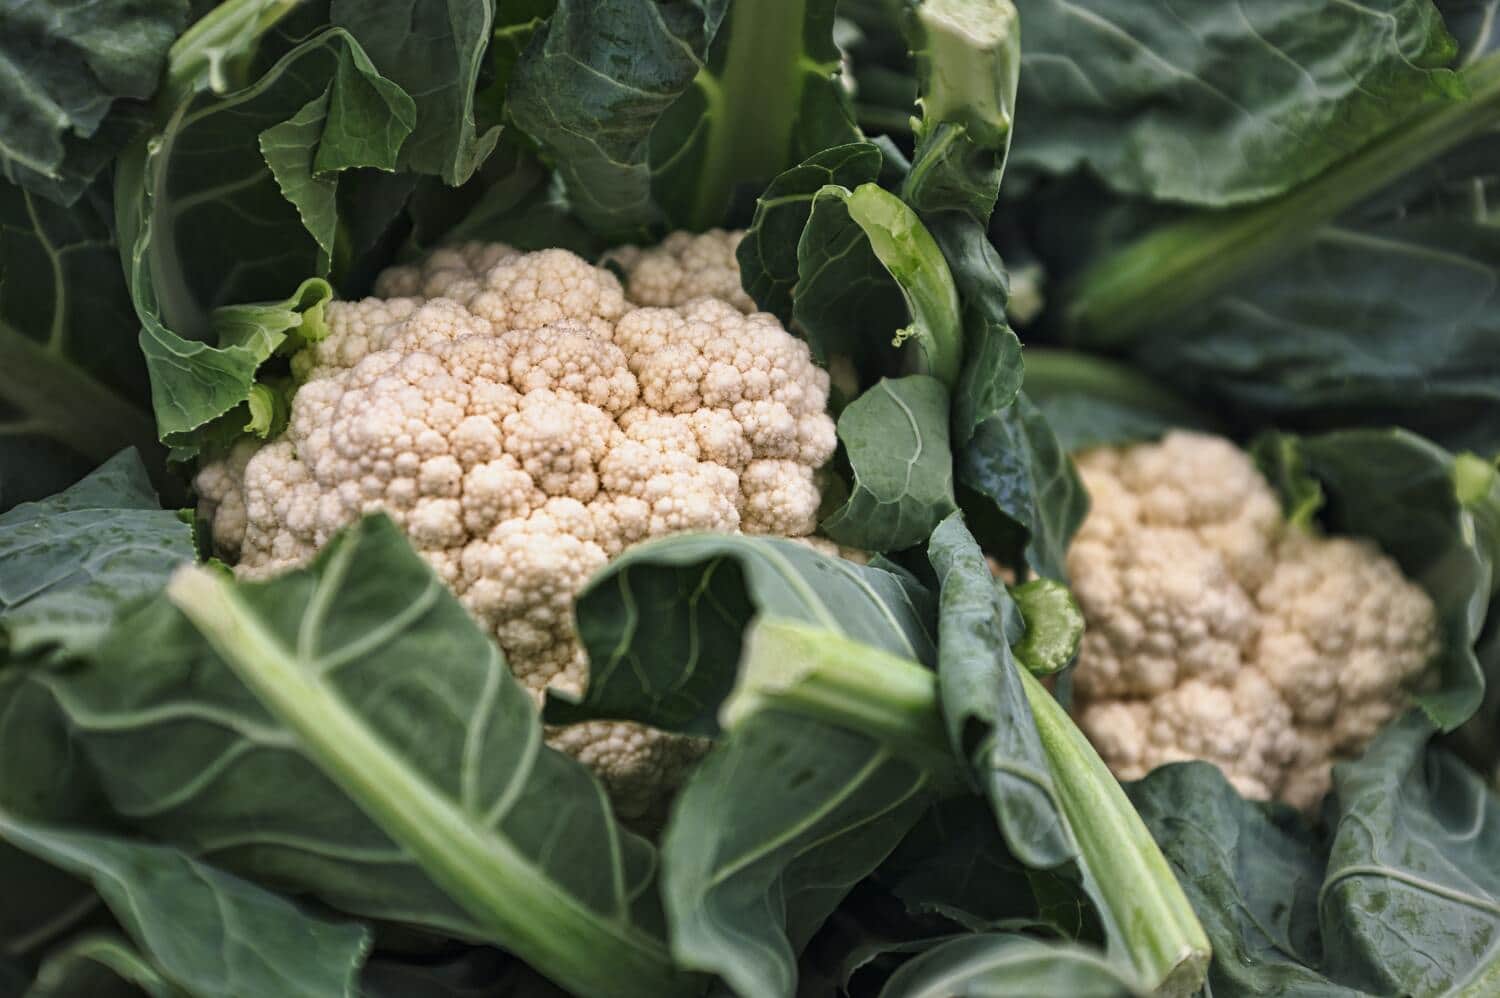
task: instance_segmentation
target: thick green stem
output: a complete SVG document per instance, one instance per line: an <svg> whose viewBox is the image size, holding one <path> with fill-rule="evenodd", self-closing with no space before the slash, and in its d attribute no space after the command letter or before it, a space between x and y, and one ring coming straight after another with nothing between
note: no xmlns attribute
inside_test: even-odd
<svg viewBox="0 0 1500 998"><path fill-rule="evenodd" d="M837 62L825 66L814 62L804 46L806 0L778 0L774 3L733 3L723 30L728 39L722 66L701 71L694 83L704 94L706 135L701 176L690 221L693 228L702 229L720 224L737 184L770 180L790 165L792 133L800 112L803 91L810 79L838 72Z"/></svg>
<svg viewBox="0 0 1500 998"><path fill-rule="evenodd" d="M1500 123L1500 56L1500 52L1476 61L1462 73L1472 95L1466 100L1424 106L1369 146L1283 196L1264 203L1228 211L1202 213L1165 226L1102 259L1082 274L1065 294L1064 324L1071 336L1087 344L1105 348L1126 346L1164 320L1205 302L1259 270L1284 259L1312 239L1326 223L1405 174Z"/></svg>
<svg viewBox="0 0 1500 998"><path fill-rule="evenodd" d="M1163 996L1185 996L1202 987L1211 953L1209 941L1167 861L1113 775L1053 696L1024 669L1018 669L1079 856L1121 957L1130 964L1143 989ZM894 746L951 788L964 785L959 761L952 752L942 718L936 674L916 663L803 624L770 618L757 621L750 633L737 687L720 712L726 729L758 710L769 708L799 713L866 734Z"/></svg>
<svg viewBox="0 0 1500 998"><path fill-rule="evenodd" d="M578 995L614 998L665 998L693 993L694 980L675 969L663 943L632 927L607 921L572 897L510 844L424 781L310 669L240 601L228 579L208 569L190 565L175 573L166 593L252 692L297 736L308 755L395 841L407 850L434 881L504 945L548 977Z"/></svg>

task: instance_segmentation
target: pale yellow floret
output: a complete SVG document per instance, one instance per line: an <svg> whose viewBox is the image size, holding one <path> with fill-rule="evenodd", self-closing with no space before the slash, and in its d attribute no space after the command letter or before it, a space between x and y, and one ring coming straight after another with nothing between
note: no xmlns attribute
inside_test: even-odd
<svg viewBox="0 0 1500 998"><path fill-rule="evenodd" d="M708 279L708 262L734 262L726 235L672 240L669 254L698 276L677 280L696 299L666 307L636 307L613 274L560 249L522 254L500 245L468 244L436 252L420 264L386 271L375 283L383 298L329 304L328 335L293 361L303 383L293 398L287 431L258 449L247 444L200 471L197 485L219 549L238 558L238 573L257 578L304 563L338 530L373 510L389 514L505 652L514 673L538 700L550 688L578 696L587 681L587 662L572 626L572 600L589 577L628 545L655 536L694 530L810 535L820 500L813 473L835 450L834 423L825 411L829 381L806 347L766 314L746 315L739 302L698 298L728 286ZM594 766L625 818L651 820L704 744L625 723L592 723L548 731L548 741Z"/></svg>
<svg viewBox="0 0 1500 998"><path fill-rule="evenodd" d="M1188 759L1211 760L1247 797L1282 799L1305 809L1316 805L1329 785L1332 762L1358 754L1381 726L1403 708L1438 650L1437 620L1431 599L1369 541L1318 537L1285 524L1274 492L1245 453L1225 439L1176 431L1157 443L1094 450L1078 456L1078 466L1093 505L1068 554L1069 576L1088 623L1074 680L1081 726L1119 777L1136 780L1163 763Z"/></svg>

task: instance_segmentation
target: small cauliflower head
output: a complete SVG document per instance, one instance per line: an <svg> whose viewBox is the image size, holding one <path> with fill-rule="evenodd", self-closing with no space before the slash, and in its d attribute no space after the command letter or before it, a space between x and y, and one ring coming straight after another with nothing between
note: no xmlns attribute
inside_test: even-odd
<svg viewBox="0 0 1500 998"><path fill-rule="evenodd" d="M613 273L560 249L521 253L502 245L469 244L437 251L419 265L388 270L375 283L379 297L327 306L328 335L299 354L293 366L300 379L285 433L263 446L244 445L199 472L196 485L216 543L245 577L265 576L304 563L340 528L372 510L389 514L506 654L513 671L539 701L548 687L579 695L587 680L587 660L571 625L574 597L591 575L632 542L684 531L811 534L820 497L813 474L835 450L834 422L826 411L828 376L774 317L700 294L709 284L678 281L680 295L654 296L650 306L629 298ZM594 767L624 818L649 823L701 750L701 743L630 724L599 722L549 731L548 741ZM668 242L679 249L701 237L684 236Z"/></svg>
<svg viewBox="0 0 1500 998"><path fill-rule="evenodd" d="M1087 624L1074 679L1079 723L1112 770L1123 779L1136 779L1164 763L1192 759L1210 760L1248 798L1282 800L1304 809L1315 807L1329 787L1332 762L1357 755L1381 727L1406 705L1408 692L1423 681L1440 645L1435 609L1429 597L1368 540L1318 537L1284 522L1276 495L1245 452L1220 437L1177 431L1158 442L1092 450L1076 459L1093 504L1068 553L1068 571Z"/></svg>

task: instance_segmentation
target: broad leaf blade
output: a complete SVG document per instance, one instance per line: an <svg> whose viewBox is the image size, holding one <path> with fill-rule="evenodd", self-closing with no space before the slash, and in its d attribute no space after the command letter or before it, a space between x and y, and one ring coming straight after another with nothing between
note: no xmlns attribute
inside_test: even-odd
<svg viewBox="0 0 1500 998"><path fill-rule="evenodd" d="M0 8L0 125L0 177L63 204L72 204L146 119L139 104L155 93L169 46L188 20L187 0L60 0L44 4L8 0Z"/></svg>
<svg viewBox="0 0 1500 998"><path fill-rule="evenodd" d="M192 613L192 621L163 598L120 623L94 667L45 678L77 730L116 809L146 831L241 874L276 882L348 911L503 943L567 985L588 989L595 973L623 974L640 988L671 988L652 885L655 858L649 845L618 827L596 782L580 764L543 746L536 711L496 650L390 521L377 516L336 536L311 567L263 584L235 584L202 568L177 576L168 592ZM590 926L591 945L609 960L581 964L567 942L580 925Z"/></svg>
<svg viewBox="0 0 1500 998"><path fill-rule="evenodd" d="M1430 0L1379 0L1374 3L1329 5L1318 0L1267 0L1249 5L1199 4L1187 8L1157 1L1122 5L1103 1L1021 0L1025 37L1020 88L1025 96L1011 156L1015 170L1061 175L1082 165L1117 192L1209 206L1236 204L1278 195L1364 145L1389 127L1395 115L1426 101L1457 97L1462 93L1447 65L1456 49Z"/></svg>
<svg viewBox="0 0 1500 998"><path fill-rule="evenodd" d="M195 860L174 849L31 822L0 810L0 838L91 882L160 975L186 993L207 998L345 998L355 994L355 977L369 946L368 930L356 924L331 922L308 915L282 897Z"/></svg>
<svg viewBox="0 0 1500 998"><path fill-rule="evenodd" d="M590 685L577 705L552 695L545 714L550 723L569 723L592 718L631 719L687 733L712 734L718 732L718 709L734 684L748 626L755 617L778 618L807 623L907 658L929 663L935 653L927 622L928 608L914 603L922 597L893 573L818 553L805 545L781 539L727 535L683 535L637 545L612 562L589 583L576 602L578 631L591 660Z"/></svg>
<svg viewBox="0 0 1500 998"><path fill-rule="evenodd" d="M896 551L923 542L942 519L956 509L948 428L948 393L940 382L922 374L895 380L883 379L845 408L838 418L838 433L853 475L850 498L821 523L822 532L836 543L871 551Z"/></svg>
<svg viewBox="0 0 1500 998"><path fill-rule="evenodd" d="M743 720L700 765L678 797L663 845L663 890L672 926L672 952L684 965L718 974L740 994L793 994L797 983L797 956L845 894L888 854L924 809L929 778L923 771L867 737L802 717L766 710Z"/></svg>
<svg viewBox="0 0 1500 998"><path fill-rule="evenodd" d="M1412 714L1383 733L1360 760L1335 767L1335 785L1339 817L1328 860L1327 876L1319 897L1327 963L1333 975L1374 993L1485 994L1500 984L1500 797L1475 773L1448 753L1427 746L1434 730L1424 718Z"/></svg>
<svg viewBox="0 0 1500 998"><path fill-rule="evenodd" d="M135 346L136 324L108 224L92 195L66 209L12 185L0 182L0 509L56 492L123 448L132 446L155 459L159 451L151 424L145 367Z"/></svg>
<svg viewBox="0 0 1500 998"><path fill-rule="evenodd" d="M0 515L0 651L18 659L45 656L63 658L86 652L102 638L123 605L157 591L175 566L194 559L192 528L174 511L161 509L137 455L124 451L71 488L49 499L20 505Z"/></svg>

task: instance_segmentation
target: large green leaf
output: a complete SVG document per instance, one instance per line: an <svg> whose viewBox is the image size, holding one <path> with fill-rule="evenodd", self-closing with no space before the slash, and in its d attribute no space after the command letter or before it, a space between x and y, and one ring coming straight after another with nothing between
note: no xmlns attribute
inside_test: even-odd
<svg viewBox="0 0 1500 998"><path fill-rule="evenodd" d="M1077 857L1077 848L1061 808L1049 763L1010 646L1020 638L1021 620L1007 592L992 578L983 552L958 515L952 515L933 532L927 554L939 581L939 678L944 717L955 753L969 762L979 788L989 800L1010 851L1028 866L1051 870Z"/></svg>
<svg viewBox="0 0 1500 998"><path fill-rule="evenodd" d="M329 22L348 30L386 78L415 101L415 125L408 140L400 146L400 169L440 177L451 186L465 182L493 149L499 136L499 128L492 126L480 134L476 127L476 90L495 18L494 0L477 0L457 4L443 0L415 0L393 5L391 14L372 16L371 5L360 0L332 0ZM360 117L351 123L360 131L379 118Z"/></svg>
<svg viewBox="0 0 1500 998"><path fill-rule="evenodd" d="M1468 719L1480 705L1486 681L1475 651L1491 601L1500 585L1500 475L1473 456L1456 457L1429 442L1404 431L1352 430L1306 437L1270 435L1257 447L1260 455L1276 454L1281 464L1280 475L1319 485L1326 503L1319 518L1331 532L1371 538L1400 565L1404 573L1426 590L1436 604L1443 645L1437 665L1442 680L1439 689L1418 693L1417 700L1434 721L1449 731ZM1292 491L1287 505L1297 509L1299 496Z"/></svg>
<svg viewBox="0 0 1500 998"><path fill-rule="evenodd" d="M1210 981L1215 996L1350 996L1370 994L1488 995L1500 979L1500 861L1500 800L1476 773L1430 742L1434 728L1415 711L1383 732L1361 759L1336 766L1328 816L1332 837L1319 839L1297 814L1279 806L1243 801L1214 767L1199 762L1163 767L1129 789L1133 800L1176 868L1210 934L1215 950Z"/></svg>
<svg viewBox="0 0 1500 998"><path fill-rule="evenodd" d="M67 209L14 186L0 181L0 509L56 492L127 445L154 456L157 446L149 412L146 371L134 343L137 328L108 224L95 197L83 198Z"/></svg>
<svg viewBox="0 0 1500 998"><path fill-rule="evenodd" d="M742 282L760 309L777 315L785 324L793 318L793 293L799 281L798 244L812 210L813 197L823 188L833 186L852 189L879 177L884 159L881 149L872 143L859 142L823 149L775 178L758 200L754 219L737 252ZM894 286L882 283L876 306L900 294ZM820 359L826 359L830 351L826 345L813 338L811 345ZM866 243L851 247L851 252L872 255Z"/></svg>
<svg viewBox="0 0 1500 998"><path fill-rule="evenodd" d="M900 550L923 542L943 518L956 509L948 428L948 392L939 381L923 374L897 379L883 379L847 406L838 418L838 433L853 476L848 500L821 522L822 533L840 544L872 551Z"/></svg>
<svg viewBox="0 0 1500 998"><path fill-rule="evenodd" d="M329 90L352 38L340 29L325 30L285 54L248 87L221 95L206 88L189 90L164 123L153 143L138 143L122 159L116 185L116 207L132 295L148 334L159 334L158 326L186 340L205 340L210 334L210 313L217 306L283 298L309 276L319 273L321 249L291 202L285 198L261 150L261 133L284 124ZM350 120L336 132L353 138L366 130L371 137L386 134L386 122ZM371 108L362 100L351 107L351 115ZM242 225L246 217L257 221L252 230ZM324 123L324 133L336 128L332 119Z"/></svg>
<svg viewBox="0 0 1500 998"><path fill-rule="evenodd" d="M1011 161L1018 170L1060 174L1082 165L1117 192L1209 206L1237 204L1282 193L1366 144L1420 102L1460 96L1462 88L1446 67L1456 50L1431 0L1380 0L1359 4L1329 4L1316 0L1265 0L1252 4L1196 4L1186 7L1159 0L1131 3L1114 0L1019 0L1025 37L1021 79L1023 102Z"/></svg>
<svg viewBox="0 0 1500 998"><path fill-rule="evenodd" d="M727 535L683 535L637 545L609 564L579 595L576 606L578 633L590 656L590 681L584 697L576 704L552 693L545 713L549 722L568 723L591 718L624 718L696 734L717 733L719 706L733 685L751 620L778 619L802 622L906 658L930 663L935 652L924 595L891 572L818 553L808 546L784 539Z"/></svg>
<svg viewBox="0 0 1500 998"><path fill-rule="evenodd" d="M1445 752L1427 747L1433 728L1415 714L1389 729L1360 760L1335 767L1339 819L1328 857L1327 874L1319 896L1326 960L1332 975L1373 993L1486 994L1500 987L1500 799L1479 775Z"/></svg>
<svg viewBox="0 0 1500 998"><path fill-rule="evenodd" d="M681 984L667 965L653 883L655 856L649 844L616 826L600 786L580 764L543 746L540 721L525 691L509 674L499 653L391 522L379 516L350 527L329 544L311 567L263 584L237 584L209 567L180 571L163 597L120 622L90 668L34 677L51 692L84 746L115 809L143 831L235 872L315 895L338 909L504 944L562 984L587 993L674 993Z"/></svg>
<svg viewBox="0 0 1500 998"><path fill-rule="evenodd" d="M1210 937L1214 951L1209 980L1215 996L1320 996L1354 998L1363 992L1333 982L1318 969L1322 951L1318 925L1320 889L1324 878L1324 856L1318 839L1298 815L1284 808L1253 803L1241 798L1217 769L1209 763L1191 762L1161 767L1128 788L1133 803L1167 856Z"/></svg>
<svg viewBox="0 0 1500 998"><path fill-rule="evenodd" d="M72 487L48 499L20 505L0 515L0 656L31 659L43 655L66 657L84 652L98 642L125 603L157 591L175 566L194 557L192 529L177 512L161 509L137 455L123 451Z"/></svg>
<svg viewBox="0 0 1500 998"><path fill-rule="evenodd" d="M0 4L0 152L0 177L64 204L72 204L146 119L140 103L155 93L169 47L187 21L188 0L62 0L41 4L18 0L7 0Z"/></svg>
<svg viewBox="0 0 1500 998"><path fill-rule="evenodd" d="M888 854L923 811L932 778L922 768L868 736L803 717L764 710L743 718L695 771L679 795L663 844L663 891L671 923L672 952L684 965L718 974L740 995L794 994L798 977L796 958L844 895Z"/></svg>
<svg viewBox="0 0 1500 998"><path fill-rule="evenodd" d="M574 210L590 226L613 241L646 239L666 221L652 194L652 173L649 161L651 131L697 76L729 0L602 0L560 0L544 32L537 32L516 66L508 95L510 113L518 125L540 144L558 166Z"/></svg>
<svg viewBox="0 0 1500 998"><path fill-rule="evenodd" d="M185 992L203 998L353 998L356 975L370 944L368 930L356 924L331 922L302 913L290 901L191 858L174 849L29 821L0 810L0 838L91 882L160 976Z"/></svg>
<svg viewBox="0 0 1500 998"><path fill-rule="evenodd" d="M1127 347L1138 364L1186 394L1230 412L1239 423L1315 429L1352 425L1403 425L1451 447L1500 453L1500 360L1492 346L1500 339L1500 229L1486 213L1481 185L1496 183L1500 139L1490 136L1448 155L1441 166L1421 172L1382 201L1319 231L1308 246L1261 276L1248 279L1177 322L1159 324Z"/></svg>

